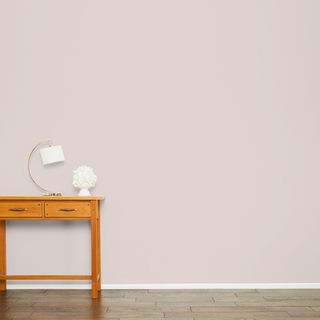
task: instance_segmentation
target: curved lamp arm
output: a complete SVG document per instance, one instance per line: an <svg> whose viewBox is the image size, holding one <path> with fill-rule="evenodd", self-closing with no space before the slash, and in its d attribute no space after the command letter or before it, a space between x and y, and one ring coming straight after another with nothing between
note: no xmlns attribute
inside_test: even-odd
<svg viewBox="0 0 320 320"><path fill-rule="evenodd" d="M31 171L31 167L30 166L33 153L38 150L40 146L44 145L48 145L50 148L52 145L52 141L50 140L45 140L47 141L43 141L34 146L34 147L30 153L28 159L28 170L29 176L32 181L38 188L44 192L44 195L51 196L61 195L61 193L53 193L46 189L40 186L39 184L34 178Z"/></svg>

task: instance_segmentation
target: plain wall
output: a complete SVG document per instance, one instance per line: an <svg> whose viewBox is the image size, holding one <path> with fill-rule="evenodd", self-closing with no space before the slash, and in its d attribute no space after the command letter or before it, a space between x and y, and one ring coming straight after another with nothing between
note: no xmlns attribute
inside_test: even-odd
<svg viewBox="0 0 320 320"><path fill-rule="evenodd" d="M320 52L320 1L301 0L167 1L23 1L1 0L0 5L0 143L1 149L0 172L0 195L35 195L40 194L28 177L26 167L28 153L38 141L50 139L64 147L66 160L64 164L43 168L38 154L33 158L32 167L39 182L51 189L71 196L77 192L72 186L72 171L82 164L92 165L98 177L98 183L93 193L107 196L102 208L102 282L106 284L135 283L211 283L320 282L320 126L319 60ZM90 272L90 232L87 222L8 222L8 272L12 274L78 274Z"/></svg>

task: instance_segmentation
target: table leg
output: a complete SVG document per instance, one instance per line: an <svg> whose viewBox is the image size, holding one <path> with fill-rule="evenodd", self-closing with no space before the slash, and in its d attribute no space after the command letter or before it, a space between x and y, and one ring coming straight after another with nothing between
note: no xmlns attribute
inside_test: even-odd
<svg viewBox="0 0 320 320"><path fill-rule="evenodd" d="M91 260L92 288L92 298L97 298L98 296L98 265L97 244L97 214L95 204L93 203L94 210L91 212L93 212L91 220Z"/></svg>
<svg viewBox="0 0 320 320"><path fill-rule="evenodd" d="M6 275L6 222L7 221L3 220L1 221L0 222L0 274L2 275ZM0 291L5 291L6 289L6 280L0 280Z"/></svg>
<svg viewBox="0 0 320 320"><path fill-rule="evenodd" d="M97 203L97 264L98 282L98 290L101 291L101 251L100 232L100 206L98 202Z"/></svg>

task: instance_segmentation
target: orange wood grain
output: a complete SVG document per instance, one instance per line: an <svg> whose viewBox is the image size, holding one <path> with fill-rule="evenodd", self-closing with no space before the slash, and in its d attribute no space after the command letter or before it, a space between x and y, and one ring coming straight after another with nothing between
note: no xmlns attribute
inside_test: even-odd
<svg viewBox="0 0 320 320"><path fill-rule="evenodd" d="M76 217L87 218L91 217L92 210L90 201L45 201L45 217L53 217L57 218L66 217L71 218Z"/></svg>
<svg viewBox="0 0 320 320"><path fill-rule="evenodd" d="M0 201L0 216L6 218L18 218L22 217L27 218L39 218L43 217L43 213L42 202L40 201L34 201L30 200L26 201L17 200L13 201L9 201L3 200L5 201Z"/></svg>
<svg viewBox="0 0 320 320"><path fill-rule="evenodd" d="M0 274L2 275L6 275L6 222L4 221L0 221ZM0 280L0 291L5 291L6 289L6 280Z"/></svg>
<svg viewBox="0 0 320 320"><path fill-rule="evenodd" d="M101 225L100 216L100 206L98 202L96 201L95 203L97 215L97 255L97 263L98 281L98 290L101 291L101 250L100 231L100 223Z"/></svg>
<svg viewBox="0 0 320 320"><path fill-rule="evenodd" d="M91 280L92 284L92 298L97 298L101 289L101 283L100 228L100 201L104 199L104 196L77 197L73 196L69 197L65 196L54 197L44 196L0 196L0 291L6 291L6 280ZM91 260L92 270L91 275L6 275L6 220L90 220L91 226Z"/></svg>
<svg viewBox="0 0 320 320"><path fill-rule="evenodd" d="M104 196L100 195L94 196L28 196L24 195L20 196L12 195L0 195L0 201L7 200L28 200L43 201L47 200L54 201L61 201L63 200L70 201L74 200L79 201L104 200Z"/></svg>
<svg viewBox="0 0 320 320"><path fill-rule="evenodd" d="M4 276L0 276L0 279L13 280L91 280L91 275L8 275Z"/></svg>
<svg viewBox="0 0 320 320"><path fill-rule="evenodd" d="M97 217L96 202L92 200L91 205L92 210L91 223L91 262L92 284L92 298L97 298L98 296L98 264L99 259L97 254L98 250L97 235Z"/></svg>

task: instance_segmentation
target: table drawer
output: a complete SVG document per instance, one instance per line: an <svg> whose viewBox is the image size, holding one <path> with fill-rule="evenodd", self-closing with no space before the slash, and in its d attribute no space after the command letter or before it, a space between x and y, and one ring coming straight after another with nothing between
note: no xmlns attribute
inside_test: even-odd
<svg viewBox="0 0 320 320"><path fill-rule="evenodd" d="M3 218L40 218L43 216L42 213L42 209L41 202L33 201L1 201L0 204L0 217Z"/></svg>
<svg viewBox="0 0 320 320"><path fill-rule="evenodd" d="M52 218L73 218L77 217L82 218L90 218L91 216L91 202L89 201L51 201L49 202L45 202L45 217Z"/></svg>

